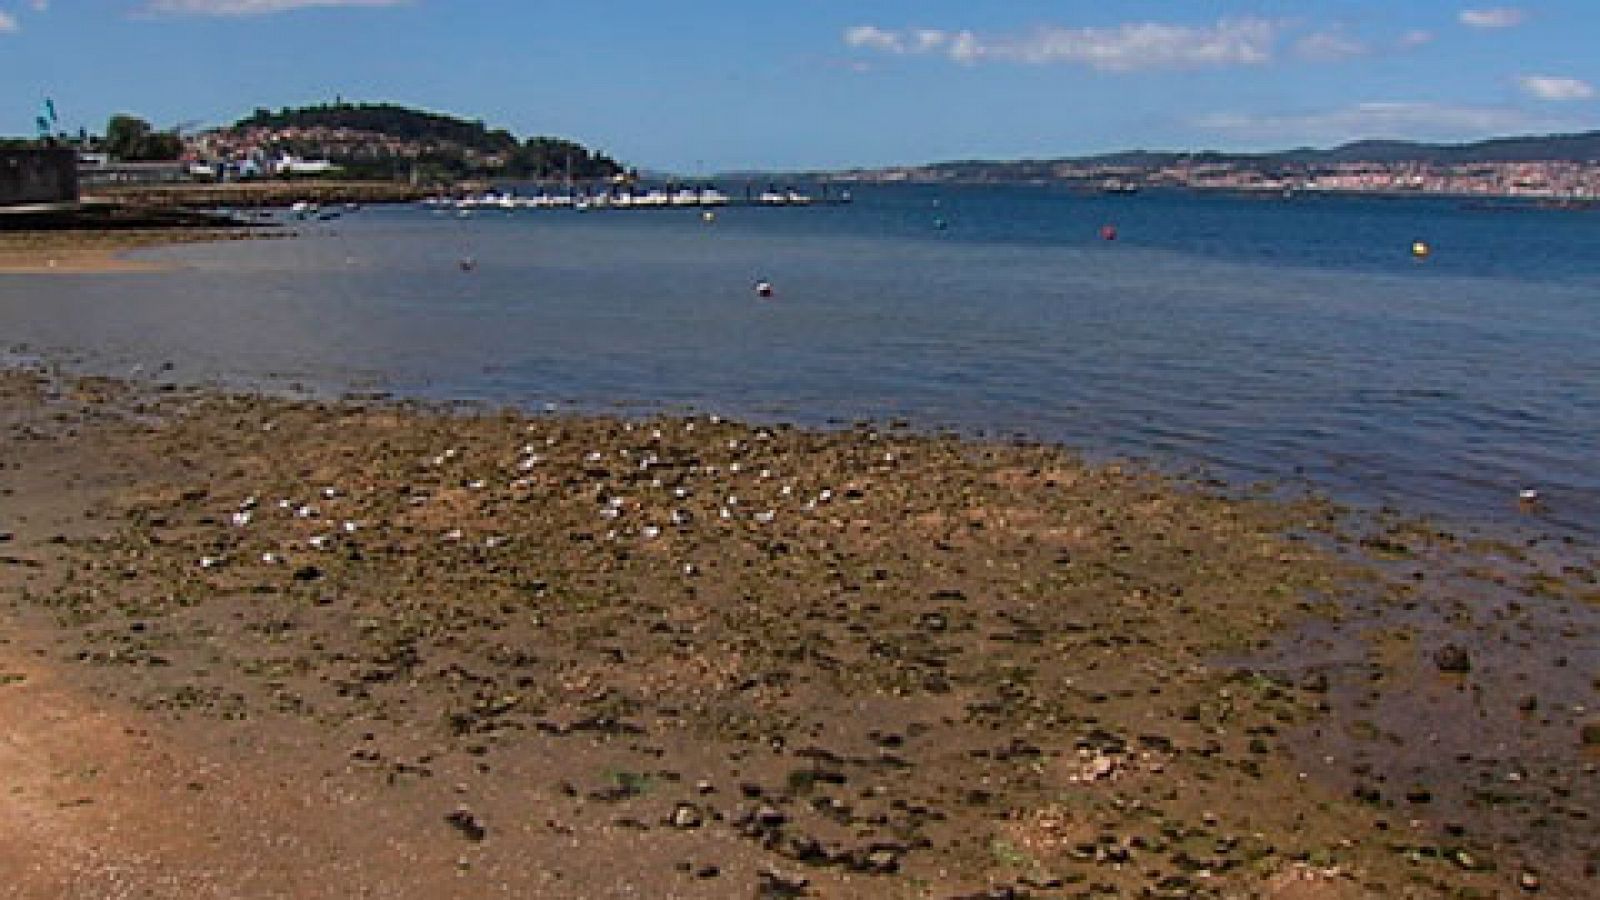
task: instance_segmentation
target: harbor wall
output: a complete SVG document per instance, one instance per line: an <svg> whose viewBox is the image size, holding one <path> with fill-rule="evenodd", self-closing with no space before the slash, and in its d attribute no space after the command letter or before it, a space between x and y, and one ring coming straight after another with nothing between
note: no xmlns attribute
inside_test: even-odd
<svg viewBox="0 0 1600 900"><path fill-rule="evenodd" d="M28 147L9 149L0 148L0 208L49 204L73 204L79 200L76 151L68 147Z"/></svg>

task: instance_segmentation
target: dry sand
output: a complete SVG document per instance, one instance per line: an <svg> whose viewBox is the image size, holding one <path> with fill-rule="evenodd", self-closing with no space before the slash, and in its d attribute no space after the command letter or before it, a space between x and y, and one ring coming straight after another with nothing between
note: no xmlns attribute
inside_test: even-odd
<svg viewBox="0 0 1600 900"><path fill-rule="evenodd" d="M580 897L1465 896L1586 896L1594 881L1595 752L1580 745L1595 692L1594 561L1569 550L1549 564L1542 545L1477 547L1409 522L1352 535L1330 504L1240 501L1138 472L1085 466L1055 447L991 445L867 426L832 434L676 416L637 422L195 394L16 370L0 376L0 736L0 864L17 873L10 896ZM1460 674L1430 624L1462 616L1463 592L1432 599L1418 565L1468 553L1473 579L1511 597L1499 622L1469 621L1471 671ZM1563 664L1514 688L1495 685L1495 645L1499 629L1564 643ZM1459 703L1476 703L1483 729L1515 721L1536 767L1441 727ZM1463 746L1481 751L1431 774L1405 755L1446 758ZM1520 708L1529 684L1543 690L1536 715Z"/></svg>

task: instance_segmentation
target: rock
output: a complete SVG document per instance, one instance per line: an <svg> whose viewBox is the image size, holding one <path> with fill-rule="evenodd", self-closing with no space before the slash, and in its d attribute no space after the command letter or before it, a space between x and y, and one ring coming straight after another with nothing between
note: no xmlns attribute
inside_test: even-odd
<svg viewBox="0 0 1600 900"><path fill-rule="evenodd" d="M851 867L858 871L876 874L890 874L898 871L900 860L905 850L902 846L889 844L874 844L863 853L859 854Z"/></svg>
<svg viewBox="0 0 1600 900"><path fill-rule="evenodd" d="M445 817L447 822L454 827L467 839L475 842L484 840L487 832L486 826L467 808L463 806L458 808Z"/></svg>
<svg viewBox="0 0 1600 900"><path fill-rule="evenodd" d="M1589 722L1583 725L1580 730L1580 738L1583 745L1590 747L1600 747L1600 719Z"/></svg>
<svg viewBox="0 0 1600 900"><path fill-rule="evenodd" d="M1102 755L1095 758L1085 770L1085 776L1092 780L1102 780L1113 775L1117 769L1117 762L1113 757Z"/></svg>
<svg viewBox="0 0 1600 900"><path fill-rule="evenodd" d="M308 564L297 568L293 574L294 580L304 582L314 581L322 577L323 573L321 569L317 566Z"/></svg>
<svg viewBox="0 0 1600 900"><path fill-rule="evenodd" d="M1320 672L1308 674L1300 683L1300 689L1312 693L1327 693L1330 687L1330 683L1327 674Z"/></svg>
<svg viewBox="0 0 1600 900"><path fill-rule="evenodd" d="M1537 710L1538 706L1538 699L1536 695L1532 694L1528 694L1521 697L1518 702L1518 709L1525 712L1531 712Z"/></svg>
<svg viewBox="0 0 1600 900"><path fill-rule="evenodd" d="M700 827L704 820L703 814L694 804L680 803L675 807L668 820L669 824L673 827L683 829L691 829Z"/></svg>
<svg viewBox="0 0 1600 900"><path fill-rule="evenodd" d="M779 900L779 898L792 898L806 896L809 892L809 880L799 875L792 876L770 869L760 872L756 897L760 900Z"/></svg>
<svg viewBox="0 0 1600 900"><path fill-rule="evenodd" d="M1518 886L1523 890L1529 892L1536 892L1540 890L1541 886L1541 882L1537 874L1530 871L1523 871L1518 878Z"/></svg>
<svg viewBox="0 0 1600 900"><path fill-rule="evenodd" d="M753 821L760 826L767 828L774 828L783 825L787 820L786 814L772 805L762 805L753 813Z"/></svg>
<svg viewBox="0 0 1600 900"><path fill-rule="evenodd" d="M1456 644L1451 643L1439 648L1433 655L1434 662L1440 671L1450 673L1465 673L1471 670L1470 655L1466 649Z"/></svg>

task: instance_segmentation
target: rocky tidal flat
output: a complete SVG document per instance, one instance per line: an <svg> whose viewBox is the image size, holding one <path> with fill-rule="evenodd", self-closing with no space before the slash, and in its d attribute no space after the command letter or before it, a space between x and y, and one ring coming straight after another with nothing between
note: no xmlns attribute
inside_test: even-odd
<svg viewBox="0 0 1600 900"><path fill-rule="evenodd" d="M361 815L345 819L267 803L262 814L382 865L317 868L316 888L343 897L394 877L394 895L817 897L1590 896L1596 882L1600 746L1600 594L1593 551L1563 538L1486 539L1387 514L1357 515L1323 499L1256 499L1122 465L1089 466L1058 446L977 441L878 423L826 431L738 423L703 414L636 419L230 395L16 369L0 374L0 609L10 624L0 660L25 659L105 704L133 732L159 734L169 757L198 759L233 791L334 792ZM301 865L284 850L219 839L203 860L212 873ZM28 683L0 669L0 698Z"/></svg>

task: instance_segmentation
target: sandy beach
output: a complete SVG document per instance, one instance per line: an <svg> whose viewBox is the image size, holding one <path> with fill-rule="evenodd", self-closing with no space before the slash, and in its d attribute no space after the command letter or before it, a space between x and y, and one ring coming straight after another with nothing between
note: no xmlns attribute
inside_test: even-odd
<svg viewBox="0 0 1600 900"><path fill-rule="evenodd" d="M1559 547L1476 544L1399 518L1356 526L1332 503L1249 500L1119 467L1088 467L1057 447L976 442L873 424L832 432L742 425L702 415L637 420L234 396L12 369L0 377L0 593L7 622L0 654L6 823L0 854L26 873L13 896L310 896L1055 897L1103 895L1312 897L1585 894L1594 881L1595 695L1600 678L1542 650L1594 641L1595 561Z"/></svg>
<svg viewBox="0 0 1600 900"><path fill-rule="evenodd" d="M166 268L158 263L126 258L129 252L144 248L176 244L245 239L263 236L261 232L221 228L131 228L122 230L70 229L39 231L0 231L0 274L72 274L158 272Z"/></svg>

